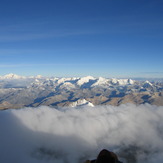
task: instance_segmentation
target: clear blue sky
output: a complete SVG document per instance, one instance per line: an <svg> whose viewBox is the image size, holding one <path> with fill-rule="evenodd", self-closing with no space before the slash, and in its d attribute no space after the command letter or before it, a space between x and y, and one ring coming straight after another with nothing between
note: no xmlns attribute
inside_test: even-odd
<svg viewBox="0 0 163 163"><path fill-rule="evenodd" d="M0 5L0 75L11 73L15 73L19 75L34 75L41 74L47 76L84 76L88 75L110 77L163 77L163 0L1 0Z"/></svg>

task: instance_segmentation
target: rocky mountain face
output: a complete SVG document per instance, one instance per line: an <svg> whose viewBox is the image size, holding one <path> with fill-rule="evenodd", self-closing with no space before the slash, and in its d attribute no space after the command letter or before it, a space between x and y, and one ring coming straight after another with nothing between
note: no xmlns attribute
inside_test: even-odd
<svg viewBox="0 0 163 163"><path fill-rule="evenodd" d="M126 103L141 104L147 103L160 106L163 106L163 82L157 82L141 81L129 79L110 79L101 77L97 78L90 76L85 77L63 78L46 78L39 75L35 77L24 77L13 74L8 74L0 77L0 109L18 108L27 107L36 107L41 105L45 105L53 107L67 106L71 106L71 107L87 105L89 106L102 105L113 105L117 106Z"/></svg>

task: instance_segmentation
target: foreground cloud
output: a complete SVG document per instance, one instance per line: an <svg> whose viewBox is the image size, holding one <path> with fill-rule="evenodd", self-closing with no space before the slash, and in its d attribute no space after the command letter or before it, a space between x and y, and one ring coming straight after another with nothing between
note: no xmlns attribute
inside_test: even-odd
<svg viewBox="0 0 163 163"><path fill-rule="evenodd" d="M101 149L106 148L117 153L121 160L125 162L152 163L162 163L163 159L163 107L154 106L145 104L137 106L130 104L122 105L118 107L111 106L83 107L79 109L77 108L60 108L59 110L45 106L38 108L27 108L16 110L8 110L0 112L0 130L1 134L0 157L0 162L11 163L11 162L36 163L49 163L54 162L58 163L69 162L82 162L87 159L91 159L95 158Z"/></svg>

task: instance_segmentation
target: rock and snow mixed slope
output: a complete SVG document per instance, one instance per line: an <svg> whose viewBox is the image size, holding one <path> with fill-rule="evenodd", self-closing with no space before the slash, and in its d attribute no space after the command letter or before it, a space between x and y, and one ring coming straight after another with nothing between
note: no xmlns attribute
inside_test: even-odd
<svg viewBox="0 0 163 163"><path fill-rule="evenodd" d="M130 79L114 79L105 78L101 77L97 78L90 76L84 77L62 78L53 78L55 77L48 78L40 76L32 77L26 77L13 74L2 76L0 78L0 109L17 108L28 106L36 106L45 105L57 107L58 106L73 106L82 104L86 103L89 105L118 105L126 103L130 103L139 104L147 103L159 105L163 105L163 82L138 81Z"/></svg>
<svg viewBox="0 0 163 163"><path fill-rule="evenodd" d="M71 103L69 106L72 107L76 107L87 106L94 107L94 105L90 102L84 99L80 99L76 101Z"/></svg>

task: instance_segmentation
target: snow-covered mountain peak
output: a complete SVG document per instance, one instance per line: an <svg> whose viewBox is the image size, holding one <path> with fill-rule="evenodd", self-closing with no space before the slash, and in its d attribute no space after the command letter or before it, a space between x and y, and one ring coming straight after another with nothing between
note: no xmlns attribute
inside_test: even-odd
<svg viewBox="0 0 163 163"><path fill-rule="evenodd" d="M11 74L9 74L2 76L1 75L1 79L23 79L27 77L16 75L18 74L9 73Z"/></svg>
<svg viewBox="0 0 163 163"><path fill-rule="evenodd" d="M113 84L123 85L134 84L134 80L130 79L120 79L112 78L111 81L112 85Z"/></svg>
<svg viewBox="0 0 163 163"><path fill-rule="evenodd" d="M95 80L95 78L91 76L85 76L87 77L83 77L78 80L77 83L80 87L82 85L86 83L87 83L91 80Z"/></svg>
<svg viewBox="0 0 163 163"><path fill-rule="evenodd" d="M60 87L62 90L63 88L70 89L75 88L75 85L69 82L64 82Z"/></svg>
<svg viewBox="0 0 163 163"><path fill-rule="evenodd" d="M108 79L101 77L99 77L96 82L92 85L92 87L95 86L108 85Z"/></svg>
<svg viewBox="0 0 163 163"><path fill-rule="evenodd" d="M40 79L44 77L42 75L38 75L34 78Z"/></svg>
<svg viewBox="0 0 163 163"><path fill-rule="evenodd" d="M107 79L103 77L99 77L98 79L99 81L103 81Z"/></svg>
<svg viewBox="0 0 163 163"><path fill-rule="evenodd" d="M134 84L136 82L134 80L130 79L128 79L128 83L130 84Z"/></svg>
<svg viewBox="0 0 163 163"><path fill-rule="evenodd" d="M147 80L143 83L148 83L146 84L152 85L152 83Z"/></svg>
<svg viewBox="0 0 163 163"><path fill-rule="evenodd" d="M110 79L112 84L117 84L118 83L118 79L114 78L113 78L111 79Z"/></svg>
<svg viewBox="0 0 163 163"><path fill-rule="evenodd" d="M36 78L34 82L39 83L41 82L37 79Z"/></svg>
<svg viewBox="0 0 163 163"><path fill-rule="evenodd" d="M69 105L71 107L84 106L94 107L94 105L90 102L84 99L80 99L74 102Z"/></svg>
<svg viewBox="0 0 163 163"><path fill-rule="evenodd" d="M58 79L57 83L60 84L61 84L67 81L71 80L71 78L62 78Z"/></svg>
<svg viewBox="0 0 163 163"><path fill-rule="evenodd" d="M146 80L143 85L143 87L152 87L154 85L152 83L147 80Z"/></svg>

